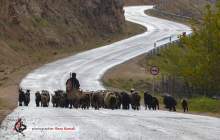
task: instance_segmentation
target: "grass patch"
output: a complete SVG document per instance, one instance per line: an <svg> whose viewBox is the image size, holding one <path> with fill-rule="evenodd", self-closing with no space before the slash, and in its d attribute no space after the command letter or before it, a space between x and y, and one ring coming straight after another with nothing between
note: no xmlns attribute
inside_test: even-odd
<svg viewBox="0 0 220 140"><path fill-rule="evenodd" d="M6 101L1 98L0 99L0 110L5 109L3 108L7 107L7 101Z"/></svg>
<svg viewBox="0 0 220 140"><path fill-rule="evenodd" d="M108 87L112 87L125 90L128 91L130 91L131 88L135 88L137 90L141 92L142 92L146 91L144 90L147 89L151 88L151 82L150 84L148 80L136 79L124 79L120 78L118 79L113 79L103 80L105 86Z"/></svg>
<svg viewBox="0 0 220 140"><path fill-rule="evenodd" d="M48 27L49 25L48 21L47 20L37 16L34 16L32 20L34 26L37 27Z"/></svg>
<svg viewBox="0 0 220 140"><path fill-rule="evenodd" d="M217 100L206 97L195 97L197 98L193 98L189 100L189 108L191 111L198 112L207 112L216 113L220 114L220 100Z"/></svg>
<svg viewBox="0 0 220 140"><path fill-rule="evenodd" d="M152 88L149 79L144 80L144 81L134 77L131 79L126 79L125 77L121 77L119 76L118 78L114 78L108 79L103 80L105 86L110 89L118 89L123 90L130 91L131 88L135 88L136 90L140 91L141 99L141 104L144 105L144 90ZM213 99L208 97L200 96L197 97L193 97L189 99L189 113L191 113L207 115L219 117L220 115L220 100ZM163 98L160 93L156 92L154 96L158 98L160 104L160 108L163 110L167 110L164 108L163 99ZM180 96L179 98L176 98L177 102L177 107L176 107L178 112L182 112L181 100Z"/></svg>

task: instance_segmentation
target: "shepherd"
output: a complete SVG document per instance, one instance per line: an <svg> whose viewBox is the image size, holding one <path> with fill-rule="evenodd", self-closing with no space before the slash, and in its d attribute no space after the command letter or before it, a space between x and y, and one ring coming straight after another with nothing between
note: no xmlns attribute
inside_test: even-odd
<svg viewBox="0 0 220 140"><path fill-rule="evenodd" d="M71 109L72 107L73 106L75 97L79 90L80 86L80 84L77 78L76 77L76 73L73 73L69 75L71 76L66 82L66 90L68 102L70 106Z"/></svg>

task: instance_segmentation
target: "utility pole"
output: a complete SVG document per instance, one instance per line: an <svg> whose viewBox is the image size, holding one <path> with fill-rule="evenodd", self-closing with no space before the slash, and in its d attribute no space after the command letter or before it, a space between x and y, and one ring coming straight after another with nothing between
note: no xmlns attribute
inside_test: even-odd
<svg viewBox="0 0 220 140"><path fill-rule="evenodd" d="M153 81L152 92L154 96L155 93L155 75L153 75Z"/></svg>
<svg viewBox="0 0 220 140"><path fill-rule="evenodd" d="M156 9L158 9L160 2L160 0L154 0L154 4Z"/></svg>

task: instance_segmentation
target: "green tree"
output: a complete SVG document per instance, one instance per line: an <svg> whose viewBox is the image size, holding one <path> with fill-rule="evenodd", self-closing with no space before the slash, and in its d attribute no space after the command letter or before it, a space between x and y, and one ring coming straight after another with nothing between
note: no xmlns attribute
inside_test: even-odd
<svg viewBox="0 0 220 140"><path fill-rule="evenodd" d="M193 88L194 92L205 95L210 96L214 94L220 94L220 3L216 3L216 10L211 10L210 6L207 6L202 25L199 30L194 30L193 35L189 37L185 37L181 38L180 43L176 45L173 45L170 47L161 51L160 55L155 57L151 63L157 63L161 68L163 73L167 75L171 75L177 77L185 82L189 83Z"/></svg>

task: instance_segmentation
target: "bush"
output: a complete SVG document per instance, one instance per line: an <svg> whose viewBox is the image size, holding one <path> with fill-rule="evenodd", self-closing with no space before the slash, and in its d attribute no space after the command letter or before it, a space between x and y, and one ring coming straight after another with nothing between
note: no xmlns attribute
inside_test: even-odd
<svg viewBox="0 0 220 140"><path fill-rule="evenodd" d="M201 112L207 112L216 113L220 113L220 100L217 100L206 97L196 97L198 98L193 98L189 100L189 107L190 111Z"/></svg>

